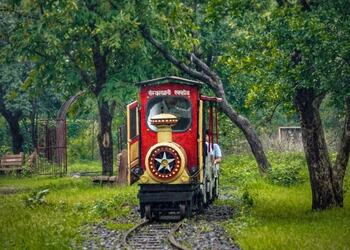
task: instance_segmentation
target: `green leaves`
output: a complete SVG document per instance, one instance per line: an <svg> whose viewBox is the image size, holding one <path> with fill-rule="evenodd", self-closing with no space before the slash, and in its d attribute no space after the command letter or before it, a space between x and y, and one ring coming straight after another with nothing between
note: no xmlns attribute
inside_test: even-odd
<svg viewBox="0 0 350 250"><path fill-rule="evenodd" d="M25 205L32 208L36 206L45 204L45 198L48 193L49 193L49 189L46 189L42 190L35 192L28 196L24 197L24 201Z"/></svg>

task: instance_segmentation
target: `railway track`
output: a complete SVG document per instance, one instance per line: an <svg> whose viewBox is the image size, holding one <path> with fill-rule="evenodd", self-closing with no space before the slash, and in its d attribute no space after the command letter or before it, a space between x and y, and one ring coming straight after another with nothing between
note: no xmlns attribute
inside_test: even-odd
<svg viewBox="0 0 350 250"><path fill-rule="evenodd" d="M152 222L145 220L137 225L131 229L125 234L123 239L123 243L126 249L135 250L141 249L146 250L162 250L173 249L188 250L188 248L182 245L176 241L175 236L176 231L182 226L182 222L166 222L168 223L160 222Z"/></svg>

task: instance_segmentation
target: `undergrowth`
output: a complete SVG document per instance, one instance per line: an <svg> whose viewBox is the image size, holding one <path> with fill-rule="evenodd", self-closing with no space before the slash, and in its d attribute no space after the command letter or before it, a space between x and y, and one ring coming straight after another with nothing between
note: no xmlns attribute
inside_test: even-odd
<svg viewBox="0 0 350 250"><path fill-rule="evenodd" d="M22 178L8 177L1 177L0 182L0 188L11 187L16 187L20 192L9 195L0 194L0 249L73 249L81 244L83 234L82 230L84 225L96 223L102 223L124 217L129 214L131 210L137 203L136 195L137 187L119 187L113 186L105 187L93 184L90 178L81 178L77 179L68 177L61 178L45 177ZM129 225L136 222L125 221L125 223L119 223L120 230L125 230L131 227Z"/></svg>
<svg viewBox="0 0 350 250"><path fill-rule="evenodd" d="M349 193L345 192L345 199L344 208L334 209L322 212L311 212L311 192L305 160L302 153L270 153L268 157L272 165L272 171L265 177L261 177L253 157L248 155L234 155L226 156L221 166L220 186L221 190L220 199L215 203L234 207L234 213L233 217L222 224L242 249L348 249L350 242L348 235L350 228L350 210ZM106 186L94 185L90 178L52 177L8 177L0 176L0 249L75 249L81 245L86 228L95 223L102 223L111 230L129 230L136 222L128 216L137 204L137 186L127 187ZM77 170L86 169L86 163L76 163L71 168ZM344 183L344 191L350 190L350 179L347 174ZM98 169L99 163L95 162L90 168Z"/></svg>
<svg viewBox="0 0 350 250"><path fill-rule="evenodd" d="M221 167L221 178L222 188L221 199L216 203L223 204L228 204L234 207L236 212L232 218L224 223L226 229L242 249L349 249L350 241L348 234L350 230L350 202L348 193L345 194L345 201L344 208L337 208L322 212L312 212L311 207L311 191L305 159L302 153L290 153L282 154L270 153L268 156L273 168L267 177L260 176L253 157L245 155L233 155L226 157ZM344 189L349 190L349 176L347 174L344 185Z"/></svg>

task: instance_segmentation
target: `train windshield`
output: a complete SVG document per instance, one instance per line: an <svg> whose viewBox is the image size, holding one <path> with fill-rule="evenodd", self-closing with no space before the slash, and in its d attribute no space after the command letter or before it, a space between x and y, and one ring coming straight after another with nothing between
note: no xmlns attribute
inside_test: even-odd
<svg viewBox="0 0 350 250"><path fill-rule="evenodd" d="M166 113L172 114L176 116L179 120L176 125L172 127L173 131L178 131L178 132L187 130L191 126L192 110L191 104L189 100L185 97L171 96L160 96L152 99L148 102L147 109L147 122L148 126L151 130L156 131L157 129L155 126L151 125L151 118L155 115Z"/></svg>

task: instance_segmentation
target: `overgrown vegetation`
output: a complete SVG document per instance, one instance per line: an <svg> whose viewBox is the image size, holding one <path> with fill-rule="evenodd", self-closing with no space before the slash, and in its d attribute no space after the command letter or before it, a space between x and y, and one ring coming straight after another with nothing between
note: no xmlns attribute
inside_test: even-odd
<svg viewBox="0 0 350 250"><path fill-rule="evenodd" d="M350 245L350 241L347 235L350 223L350 196L346 192L344 208L333 209L320 213L311 211L310 207L311 201L311 189L308 180L307 169L303 153L287 153L283 154L269 153L273 169L271 176L264 179L260 178L256 170L255 163L252 156L242 155L233 155L226 157L222 167L222 200L218 200L218 204L229 204L234 206L236 213L232 219L224 223L225 227L238 244L244 249L345 249ZM345 180L345 190L349 190L350 186L349 173Z"/></svg>
<svg viewBox="0 0 350 250"><path fill-rule="evenodd" d="M228 1L217 0L199 1L71 1L5 0L0 3L1 14L0 37L0 155L24 151L28 156L38 145L41 118L55 118L63 102L83 89L86 94L68 116L68 173L85 171L112 174L116 152L117 128L125 122L125 105L137 98L135 82L169 75L190 77L204 82L203 92L222 98L220 124L221 145L226 152L241 154L227 157L222 169L223 200L217 202L233 205L240 213L225 225L244 248L347 248L346 226L349 221L348 206L349 176L343 181L350 150L350 96L349 1L336 0L302 1L273 0L263 1L240 0ZM1 177L0 184L6 194L1 196L0 213L1 231L0 248L71 248L74 241L79 241L81 225L97 220L109 220L117 209L119 216L125 215L136 201L134 188L103 188L93 186L88 179L77 179L30 178L30 170L26 167L22 178ZM284 151L283 142L275 140L278 126L301 126L309 173L302 153L270 153L268 158L264 157L269 149ZM343 205L343 190L346 209L335 209L322 213L310 213L310 206L317 211ZM262 179L256 169L257 164L268 175ZM327 150L335 151L339 149L337 162ZM112 223L109 227L128 228L130 224L116 225ZM256 156L256 162L246 153L250 151ZM132 195L131 202L122 200ZM313 191L311 196L309 174Z"/></svg>
<svg viewBox="0 0 350 250"><path fill-rule="evenodd" d="M243 249L346 249L350 242L346 234L349 230L350 220L350 209L349 194L346 192L344 208L333 209L322 213L312 212L310 208L311 200L311 194L306 167L305 159L302 153L274 153L268 153L274 170L269 177L261 178L256 169L254 158L246 154L226 156L221 168L221 195L216 204L224 204L232 206L235 212L231 219L223 223L228 232ZM0 249L72 249L81 244L85 232L93 223L102 223L111 230L129 230L137 221L128 216L137 205L137 186L123 187L93 185L90 178L82 178L27 177L19 178L1 176L0 184ZM346 175L345 190L350 190L350 178ZM73 167L80 168L80 164L76 163ZM11 194L4 191L11 189ZM96 168L99 163L95 162Z"/></svg>
<svg viewBox="0 0 350 250"><path fill-rule="evenodd" d="M63 178L43 177L24 178L20 179L12 177L1 177L0 182L0 192L6 187L13 187L18 189L18 193L10 195L0 194L0 222L2 226L0 228L0 249L73 249L81 243L84 227L82 226L94 223L108 221L110 225L114 219L125 217L137 203L136 196L137 187L105 187L93 185L90 178L82 178L76 179L68 177ZM118 222L118 228L126 230L136 221L131 221L123 220L126 224ZM42 199L44 194L46 194L44 203ZM49 193L42 191L49 189Z"/></svg>

